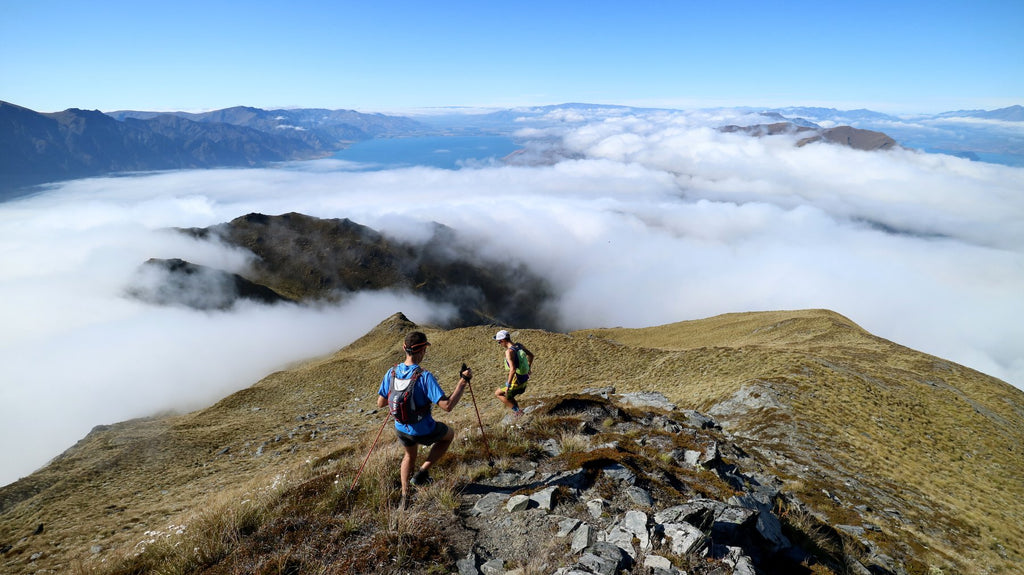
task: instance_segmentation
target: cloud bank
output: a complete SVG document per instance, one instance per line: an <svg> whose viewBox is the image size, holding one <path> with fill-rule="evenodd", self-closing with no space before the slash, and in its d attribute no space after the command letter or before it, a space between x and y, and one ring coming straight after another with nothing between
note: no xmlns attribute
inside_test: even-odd
<svg viewBox="0 0 1024 575"><path fill-rule="evenodd" d="M148 306L122 295L141 262L151 258L178 258L231 271L244 270L246 254L165 231L167 227L206 227L251 212L278 214L294 211L325 218L344 217L404 240L424 240L433 220L455 228L485 257L506 257L525 262L555 285L554 311L561 330L610 326L641 327L741 311L826 308L842 313L876 335L1024 386L1024 170L902 150L870 154L824 143L795 148L795 135L760 138L717 132L719 125L753 123L751 118L726 112L660 113L594 117L582 112L562 116L543 130L522 131L529 141L519 160L535 160L543 165L494 166L454 171L424 168L356 172L351 164L330 160L294 164L277 169L189 171L73 181L28 198L0 205L0 311L6 326L0 333L0 485L25 475L74 443L93 426L171 409L191 409L207 404L288 363L341 348L397 310L420 322L439 321L446 312L406 294L375 293L332 307L242 305L227 313Z"/></svg>

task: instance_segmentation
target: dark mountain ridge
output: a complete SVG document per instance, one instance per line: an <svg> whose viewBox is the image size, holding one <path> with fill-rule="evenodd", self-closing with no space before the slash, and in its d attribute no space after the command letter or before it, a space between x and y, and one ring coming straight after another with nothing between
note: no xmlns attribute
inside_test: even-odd
<svg viewBox="0 0 1024 575"><path fill-rule="evenodd" d="M743 133L756 137L774 136L786 134L797 134L802 137L795 144L799 147L818 142L824 142L842 145L855 149L866 151L874 151L894 149L899 147L895 140L880 132L853 128L849 126L842 126L826 129L818 127L811 127L786 121L769 124L760 124L749 126L742 126L730 125L722 127L720 131L727 133Z"/></svg>
<svg viewBox="0 0 1024 575"><path fill-rule="evenodd" d="M273 304L292 301L267 287L250 281L240 275L191 263L180 259L154 259L147 260L141 267L135 283L127 288L126 295L157 305L180 305L202 310L228 310L240 299L251 300L266 304Z"/></svg>
<svg viewBox="0 0 1024 575"><path fill-rule="evenodd" d="M96 110L70 109L53 113L40 113L6 102L0 102L0 200L16 195L22 188L43 183L122 172L223 167L249 167L290 160L310 159L326 155L351 142L393 133L407 133L424 127L411 119L349 111L311 110L289 111L239 107L200 114L136 112L119 112L109 115Z"/></svg>
<svg viewBox="0 0 1024 575"><path fill-rule="evenodd" d="M254 299L268 304L278 301L304 302L337 301L360 291L405 290L434 302L451 306L455 313L446 325L450 327L495 323L528 327L550 327L555 323L546 312L552 291L549 285L520 262L485 260L451 228L435 223L431 237L422 245L395 239L347 219L321 219L294 212L276 216L253 213L211 227L180 230L200 239L212 239L250 251L254 257L250 269L239 275L175 260L145 263L142 280L127 289L129 295L160 305L181 305L201 309L225 309L240 299Z"/></svg>

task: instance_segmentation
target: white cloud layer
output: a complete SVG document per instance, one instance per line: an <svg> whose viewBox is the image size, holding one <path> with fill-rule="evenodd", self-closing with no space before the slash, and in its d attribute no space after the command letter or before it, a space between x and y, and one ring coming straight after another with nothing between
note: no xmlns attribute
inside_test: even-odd
<svg viewBox="0 0 1024 575"><path fill-rule="evenodd" d="M1024 386L1024 170L908 151L869 153L823 144L795 148L795 135L758 139L715 131L712 127L746 119L721 113L564 118L564 127L530 133L545 139L534 152L573 158L537 167L490 167L454 171L420 168L358 173L337 161L308 162L281 169L191 171L70 182L36 197L0 204L0 377L0 485L15 480L71 445L93 426L170 409L195 409L247 385L289 362L339 349L397 310L421 322L437 321L446 312L403 294L366 294L347 304L325 308L244 305L231 312L210 313L149 306L123 297L123 291L141 261L176 257L234 271L245 269L246 254L163 231L167 227L209 226L252 212L279 214L293 211L326 218L343 217L408 240L425 239L432 220L454 227L484 255L522 259L555 285L560 329L606 326L647 326L740 311L827 308L843 314L875 334Z"/></svg>

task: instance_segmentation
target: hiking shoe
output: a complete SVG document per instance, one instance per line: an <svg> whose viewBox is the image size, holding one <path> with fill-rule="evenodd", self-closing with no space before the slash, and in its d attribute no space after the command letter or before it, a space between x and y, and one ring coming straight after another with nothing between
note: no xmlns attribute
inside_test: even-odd
<svg viewBox="0 0 1024 575"><path fill-rule="evenodd" d="M521 409L519 410L514 410L513 413L514 421L518 422L519 421L520 421L524 414L524 413Z"/></svg>
<svg viewBox="0 0 1024 575"><path fill-rule="evenodd" d="M429 470L421 469L415 473L411 480L411 484L418 486L424 486L430 484L432 480L429 475Z"/></svg>
<svg viewBox="0 0 1024 575"><path fill-rule="evenodd" d="M406 495L402 495L399 501L398 506L398 510L407 510L410 505L410 499Z"/></svg>

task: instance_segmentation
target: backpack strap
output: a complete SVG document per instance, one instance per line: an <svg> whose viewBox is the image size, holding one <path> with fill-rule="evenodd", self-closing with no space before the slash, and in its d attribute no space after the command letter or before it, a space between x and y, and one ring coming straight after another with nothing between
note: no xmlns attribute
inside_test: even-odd
<svg viewBox="0 0 1024 575"><path fill-rule="evenodd" d="M525 354L529 352L521 343L515 343L510 348L513 352L512 356L515 364L511 366L518 374L522 366L522 362L529 362ZM520 351L525 352L521 358Z"/></svg>
<svg viewBox="0 0 1024 575"><path fill-rule="evenodd" d="M397 367L401 364L397 364L389 370L387 374L388 382L388 392L390 393L393 387L396 377L396 373Z"/></svg>
<svg viewBox="0 0 1024 575"><path fill-rule="evenodd" d="M415 393L415 388L422 373L423 369L418 365L414 370L410 377L410 381L411 393ZM420 416L427 414L431 411L431 405L429 397L427 397L427 401L422 405L417 406L416 414Z"/></svg>
<svg viewBox="0 0 1024 575"><path fill-rule="evenodd" d="M423 371L422 367L417 366L411 374L409 378L410 383L409 385L411 393L415 393L415 387ZM389 391L397 376L396 373L397 367L402 364L398 364L389 371L390 380L389 383ZM420 414L428 412L430 409L430 403L429 398L426 404L418 407L416 413Z"/></svg>

